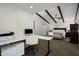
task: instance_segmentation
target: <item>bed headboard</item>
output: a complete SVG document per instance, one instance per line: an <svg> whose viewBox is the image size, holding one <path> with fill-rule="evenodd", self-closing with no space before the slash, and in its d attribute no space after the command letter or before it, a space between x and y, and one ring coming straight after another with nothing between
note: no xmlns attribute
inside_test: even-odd
<svg viewBox="0 0 79 59"><path fill-rule="evenodd" d="M54 28L54 30L64 30L66 33L66 28Z"/></svg>

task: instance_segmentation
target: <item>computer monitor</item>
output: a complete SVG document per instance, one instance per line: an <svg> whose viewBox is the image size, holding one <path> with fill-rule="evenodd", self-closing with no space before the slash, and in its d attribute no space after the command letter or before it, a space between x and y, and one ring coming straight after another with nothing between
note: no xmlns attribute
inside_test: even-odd
<svg viewBox="0 0 79 59"><path fill-rule="evenodd" d="M25 34L32 34L33 33L33 29L25 29Z"/></svg>

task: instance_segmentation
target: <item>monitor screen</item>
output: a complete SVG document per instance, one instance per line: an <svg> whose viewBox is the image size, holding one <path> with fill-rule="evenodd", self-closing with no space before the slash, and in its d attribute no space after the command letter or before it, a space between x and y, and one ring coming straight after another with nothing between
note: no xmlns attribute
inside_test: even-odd
<svg viewBox="0 0 79 59"><path fill-rule="evenodd" d="M32 34L33 32L33 30L31 29L25 29L25 34Z"/></svg>

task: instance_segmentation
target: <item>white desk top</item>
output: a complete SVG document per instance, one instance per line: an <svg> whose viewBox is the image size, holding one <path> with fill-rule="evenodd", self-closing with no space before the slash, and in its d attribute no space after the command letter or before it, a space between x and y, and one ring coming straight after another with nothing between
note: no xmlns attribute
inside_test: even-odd
<svg viewBox="0 0 79 59"><path fill-rule="evenodd" d="M30 35L32 36L36 37L35 36L39 39L38 40L40 39L43 40L52 40L54 38L52 37L45 36L39 35ZM0 42L0 45L3 45L15 42L20 41L25 39L20 39L22 40L9 40Z"/></svg>
<svg viewBox="0 0 79 59"><path fill-rule="evenodd" d="M54 38L52 37L45 36L39 35L35 35L39 38L37 39L48 40L52 40Z"/></svg>
<svg viewBox="0 0 79 59"><path fill-rule="evenodd" d="M26 36L26 44L33 45L38 44L38 40L40 39L41 40L52 40L54 38L52 37L45 36L39 35L29 35L31 36Z"/></svg>
<svg viewBox="0 0 79 59"><path fill-rule="evenodd" d="M16 42L21 41L26 39L21 39L19 40L12 40L4 41L0 42L0 46L3 45L4 45Z"/></svg>
<svg viewBox="0 0 79 59"><path fill-rule="evenodd" d="M37 37L39 39L46 40L50 40L54 38L52 37L40 35L30 35L33 37ZM28 37L28 36L27 35L27 37Z"/></svg>

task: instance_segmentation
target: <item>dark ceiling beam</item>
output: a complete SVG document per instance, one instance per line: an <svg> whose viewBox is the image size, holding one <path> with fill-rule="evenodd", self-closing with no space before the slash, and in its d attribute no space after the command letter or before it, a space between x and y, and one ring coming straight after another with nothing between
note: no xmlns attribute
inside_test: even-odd
<svg viewBox="0 0 79 59"><path fill-rule="evenodd" d="M61 10L60 6L58 6L58 9L60 14L62 18L63 23L64 22L64 18L62 13Z"/></svg>
<svg viewBox="0 0 79 59"><path fill-rule="evenodd" d="M46 10L45 11L54 22L57 23L56 21L49 12L50 11Z"/></svg>
<svg viewBox="0 0 79 59"><path fill-rule="evenodd" d="M36 14L46 22L49 24L49 22L39 14L37 12Z"/></svg>
<svg viewBox="0 0 79 59"><path fill-rule="evenodd" d="M76 13L75 18L75 23L76 21L76 20L79 8L79 4L78 2Z"/></svg>

